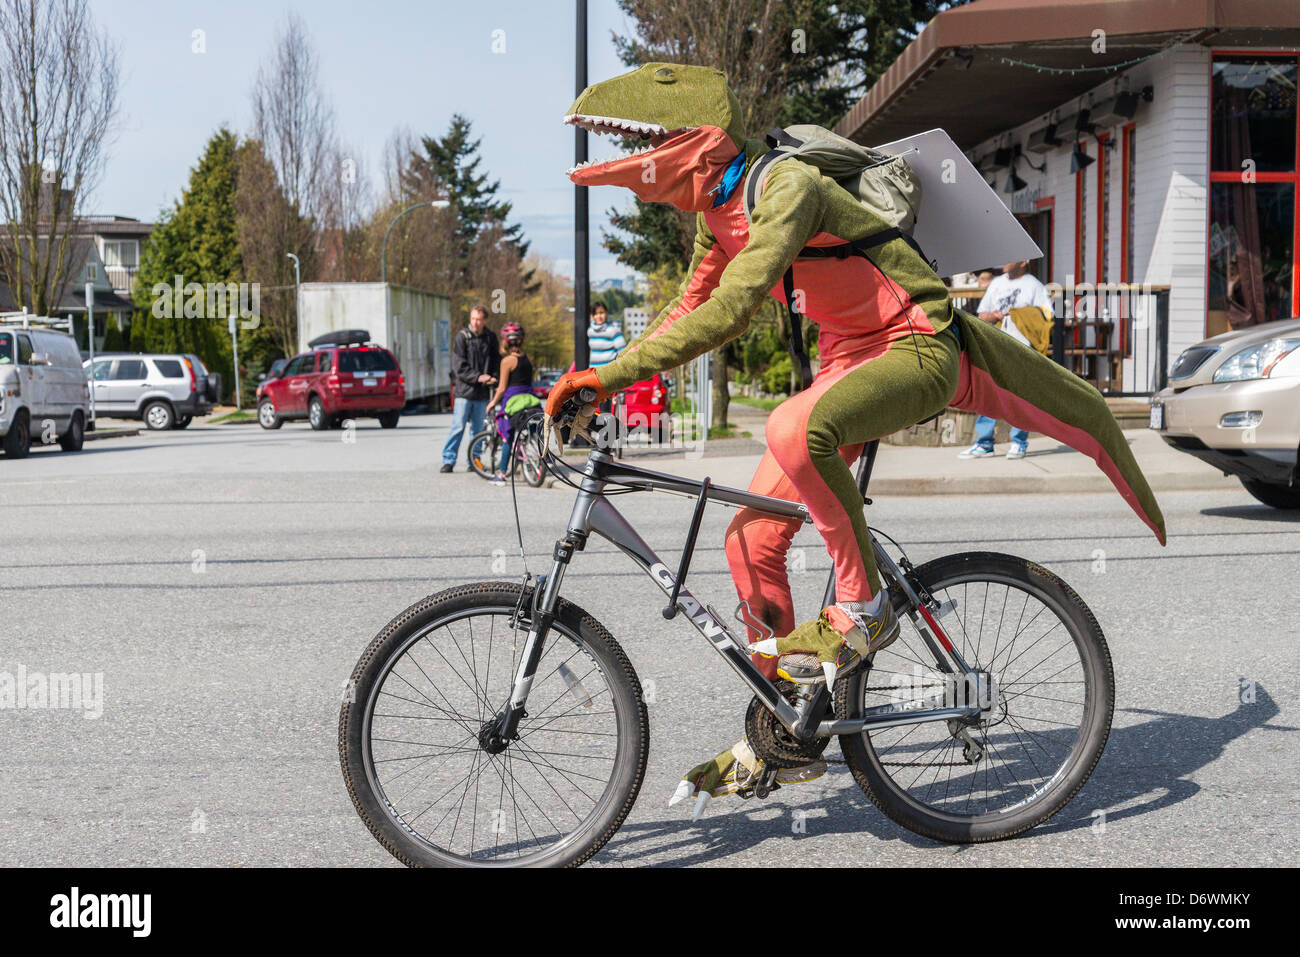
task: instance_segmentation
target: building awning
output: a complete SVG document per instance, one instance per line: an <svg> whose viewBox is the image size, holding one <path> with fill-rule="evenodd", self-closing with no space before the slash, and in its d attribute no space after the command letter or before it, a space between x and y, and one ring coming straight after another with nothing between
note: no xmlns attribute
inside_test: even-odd
<svg viewBox="0 0 1300 957"><path fill-rule="evenodd" d="M1290 48L1300 46L1300 2L1293 0L1044 0L981 0L938 14L838 124L835 131L863 144L879 144L937 127L943 127L964 150L990 137L1039 116L1088 91L1130 64L1184 42L1229 47ZM1093 53L1094 30L1105 30L1105 53Z"/></svg>

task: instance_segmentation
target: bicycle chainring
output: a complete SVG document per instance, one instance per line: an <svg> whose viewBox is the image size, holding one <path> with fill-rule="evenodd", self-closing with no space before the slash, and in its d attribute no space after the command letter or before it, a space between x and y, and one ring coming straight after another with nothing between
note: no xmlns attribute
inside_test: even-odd
<svg viewBox="0 0 1300 957"><path fill-rule="evenodd" d="M773 713L755 696L751 700L746 713L745 724L746 738L757 756L773 768L798 768L820 758L830 741L829 737L817 738L807 742L798 740L778 721ZM791 682L780 680L775 683L779 692L793 705L798 704L798 686Z"/></svg>

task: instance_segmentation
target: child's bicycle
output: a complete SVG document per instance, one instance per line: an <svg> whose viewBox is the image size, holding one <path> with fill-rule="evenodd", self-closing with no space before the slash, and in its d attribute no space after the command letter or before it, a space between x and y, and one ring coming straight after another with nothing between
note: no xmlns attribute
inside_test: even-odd
<svg viewBox="0 0 1300 957"><path fill-rule="evenodd" d="M543 426L544 416L540 408L535 407L518 413L513 418L512 433L511 472L521 474L531 487L540 487L545 479L547 466L544 447ZM503 433L504 421L496 420L472 438L466 454L469 468L481 477L491 480L499 474L501 453L505 440Z"/></svg>
<svg viewBox="0 0 1300 957"><path fill-rule="evenodd" d="M621 646L596 618L560 595L567 566L593 533L616 545L668 596L664 618L683 614L754 693L745 717L746 737L765 764L761 778L740 796L764 798L777 788L776 772L814 760L836 736L854 780L886 815L917 834L948 842L981 842L1014 836L1048 819L1071 800L1094 769L1108 736L1114 700L1112 664L1100 627L1077 593L1047 569L1025 559L989 552L954 553L915 567L894 541L873 528L873 549L904 630L898 640L828 688L767 680L749 658L746 632L684 588L705 504L746 507L810 521L804 505L633 467L595 448L581 470L551 458L554 474L578 490L567 528L555 544L552 571L533 580L466 584L429 596L402 612L374 638L357 663L339 722L339 747L345 782L357 810L380 844L407 865L576 865L589 859L615 834L636 799L648 758L648 715L639 680ZM677 569L669 569L612 503L615 494L655 490L691 496L696 502ZM858 472L864 500L877 446L865 449ZM571 422L583 399L566 405L560 423ZM900 553L896 561L878 542L881 537ZM823 601L834 601L832 580Z"/></svg>

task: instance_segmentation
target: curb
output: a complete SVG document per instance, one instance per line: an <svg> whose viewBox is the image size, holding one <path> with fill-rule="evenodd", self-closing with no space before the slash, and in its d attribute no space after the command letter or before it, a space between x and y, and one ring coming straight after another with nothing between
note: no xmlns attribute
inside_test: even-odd
<svg viewBox="0 0 1300 957"><path fill-rule="evenodd" d="M1104 493L1114 491L1114 485L1101 473L1095 476L1079 475L1058 476L905 478L887 477L873 477L868 492L868 496L885 495L955 495ZM1161 473L1145 473L1148 483L1154 492L1235 490L1241 488L1236 479L1206 470L1207 474L1173 472Z"/></svg>
<svg viewBox="0 0 1300 957"><path fill-rule="evenodd" d="M112 429L107 429L84 432L84 441L94 441L106 439L122 438L137 435L144 430L140 428L114 428Z"/></svg>
<svg viewBox="0 0 1300 957"><path fill-rule="evenodd" d="M1053 475L1009 477L983 476L902 478L898 477L873 477L868 492L869 497L888 496L912 496L1045 494L1099 493L1114 492L1114 487L1104 474L1094 475ZM1153 492L1240 490L1240 483L1234 478L1206 470L1206 474L1177 472L1145 473ZM569 488L549 473L542 488Z"/></svg>

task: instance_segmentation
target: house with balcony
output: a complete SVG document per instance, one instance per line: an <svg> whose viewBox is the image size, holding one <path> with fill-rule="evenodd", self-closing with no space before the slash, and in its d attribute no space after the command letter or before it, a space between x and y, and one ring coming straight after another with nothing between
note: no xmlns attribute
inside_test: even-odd
<svg viewBox="0 0 1300 957"><path fill-rule="evenodd" d="M92 238L110 288L120 295L129 298L136 273L138 269L143 248L155 225L120 215L91 215L78 218L78 234Z"/></svg>
<svg viewBox="0 0 1300 957"><path fill-rule="evenodd" d="M127 334L131 314L134 308L131 291L144 244L155 225L123 216L89 215L77 218L69 244L67 274L50 313L52 317L70 319L82 349L87 348L86 335L87 321L86 284L91 283L95 328L95 349L102 349L110 324L122 335ZM19 311L5 277L0 274L0 312Z"/></svg>
<svg viewBox="0 0 1300 957"><path fill-rule="evenodd" d="M980 0L938 14L840 122L836 131L862 144L877 145L938 127L945 128L1045 252L1030 269L1059 292L1055 357L1109 394L1147 395L1162 384L1171 362L1185 347L1225 330L1300 314L1300 225L1295 204L1300 178L1300 126L1297 122L1297 81L1300 77L1300 1L1276 0Z"/></svg>

